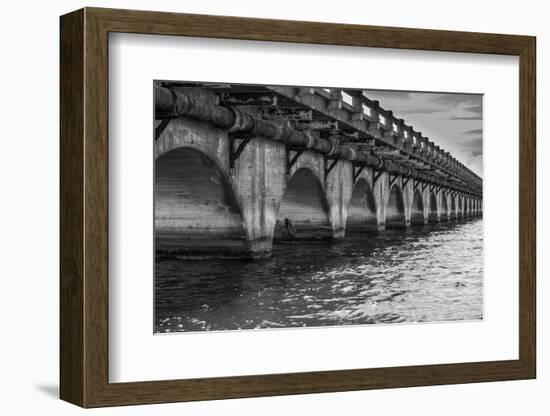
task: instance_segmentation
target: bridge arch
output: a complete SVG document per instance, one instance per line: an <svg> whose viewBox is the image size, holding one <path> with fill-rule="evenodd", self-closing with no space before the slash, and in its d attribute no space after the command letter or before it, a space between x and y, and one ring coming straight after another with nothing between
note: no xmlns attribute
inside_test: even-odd
<svg viewBox="0 0 550 416"><path fill-rule="evenodd" d="M293 239L318 239L331 238L332 234L328 203L326 198L325 191L315 171L307 167L303 167L296 170L289 179L278 211L274 239L278 240Z"/></svg>
<svg viewBox="0 0 550 416"><path fill-rule="evenodd" d="M157 157L155 163L155 242L157 253L169 253L187 256L202 255L206 253L210 255L242 255L248 251L242 211L231 180L214 157L192 147L182 146L168 151Z"/></svg>
<svg viewBox="0 0 550 416"><path fill-rule="evenodd" d="M425 225L424 207L424 203L420 189L416 189L413 194L413 198L411 208L411 225Z"/></svg>
<svg viewBox="0 0 550 416"><path fill-rule="evenodd" d="M183 147L187 147L195 149L207 155L227 174L229 170L229 143L225 132L208 124L194 120L181 117L169 121L162 133L154 143L154 149L155 159L159 158L164 154L175 149Z"/></svg>
<svg viewBox="0 0 550 416"><path fill-rule="evenodd" d="M377 225L378 221L377 216L377 206L375 197L371 186L365 177L360 177L354 185L349 205L346 227L346 232L356 232L373 231L377 230Z"/></svg>
<svg viewBox="0 0 550 416"><path fill-rule="evenodd" d="M385 216L385 220L386 228L401 228L406 227L405 209L404 198L403 192L401 188L398 184L394 184L390 190L388 199L386 205Z"/></svg>
<svg viewBox="0 0 550 416"><path fill-rule="evenodd" d="M438 221L438 215L437 200L436 195L433 191L429 193L428 212L428 223L437 223Z"/></svg>

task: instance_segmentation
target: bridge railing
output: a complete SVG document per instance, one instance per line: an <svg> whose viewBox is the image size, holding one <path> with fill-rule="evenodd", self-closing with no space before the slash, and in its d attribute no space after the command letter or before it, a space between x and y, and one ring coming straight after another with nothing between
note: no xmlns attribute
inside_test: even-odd
<svg viewBox="0 0 550 416"><path fill-rule="evenodd" d="M316 109L325 111L333 117L347 123L364 132L379 144L394 148L405 154L464 182L475 188L481 193L482 189L482 179L446 151L410 126L406 124L403 119L398 119L392 112L381 107L378 101L369 99L361 90L314 88L295 88L295 94L287 87L270 87L272 89L299 101L308 95L317 95L320 99L304 98L308 103L315 103ZM348 99L344 99L344 94L352 98L351 105Z"/></svg>

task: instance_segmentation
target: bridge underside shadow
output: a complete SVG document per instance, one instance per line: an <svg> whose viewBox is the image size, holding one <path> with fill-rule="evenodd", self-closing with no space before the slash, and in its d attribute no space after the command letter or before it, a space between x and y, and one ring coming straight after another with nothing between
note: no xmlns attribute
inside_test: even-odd
<svg viewBox="0 0 550 416"><path fill-rule="evenodd" d="M440 220L441 222L445 222L449 221L448 206L447 199L446 195L443 194L441 198L442 203L441 204L441 209Z"/></svg>
<svg viewBox="0 0 550 416"><path fill-rule="evenodd" d="M429 200L429 202L428 223L436 223L438 222L438 218L437 201L436 196L434 193L430 193Z"/></svg>
<svg viewBox="0 0 550 416"><path fill-rule="evenodd" d="M318 239L328 239L332 238L332 233L329 216L329 210L324 191L318 179L310 169L302 168L295 172L288 182L278 213L274 236L274 241Z"/></svg>
<svg viewBox="0 0 550 416"><path fill-rule="evenodd" d="M458 215L456 201L455 197L451 197L451 204L450 219L452 220L456 220L458 219Z"/></svg>
<svg viewBox="0 0 550 416"><path fill-rule="evenodd" d="M363 232L370 232L378 230L377 224L376 205L375 198L370 187L365 179L361 178L354 186L352 195L349 206L346 228L346 233Z"/></svg>
<svg viewBox="0 0 550 416"><path fill-rule="evenodd" d="M411 225L425 225L424 210L424 205L421 192L419 190L415 190L414 193L413 201L411 209Z"/></svg>
<svg viewBox="0 0 550 416"><path fill-rule="evenodd" d="M391 189L386 208L386 220L385 225L387 229L398 228L406 228L406 222L404 205L403 194L401 190L398 186L394 185Z"/></svg>
<svg viewBox="0 0 550 416"><path fill-rule="evenodd" d="M230 182L215 162L203 153L191 148L184 147L169 151L157 159L155 165L155 242L157 254L172 254L190 257L206 255L213 256L232 256L247 253L247 243L241 212Z"/></svg>

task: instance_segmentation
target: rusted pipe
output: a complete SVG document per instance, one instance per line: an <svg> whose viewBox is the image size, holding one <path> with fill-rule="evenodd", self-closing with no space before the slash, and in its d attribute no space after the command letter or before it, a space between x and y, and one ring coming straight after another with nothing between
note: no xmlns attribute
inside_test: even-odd
<svg viewBox="0 0 550 416"><path fill-rule="evenodd" d="M157 118L168 118L186 115L185 116L214 124L225 129L229 129L233 124L235 120L235 116L231 109L221 106L211 104L203 100L198 100L188 95L179 93L165 87L155 86L155 112Z"/></svg>
<svg viewBox="0 0 550 416"><path fill-rule="evenodd" d="M310 132L299 131L294 129L287 123L277 123L256 118L252 115L237 108L230 108L206 102L161 86L155 86L155 109L157 118L168 118L184 116L211 123L220 128L233 132L239 131L284 142L292 146L315 150L329 156L362 163L369 166L378 166L380 162L378 158L372 156L365 152L358 151L348 146L342 146L337 143L316 137Z"/></svg>

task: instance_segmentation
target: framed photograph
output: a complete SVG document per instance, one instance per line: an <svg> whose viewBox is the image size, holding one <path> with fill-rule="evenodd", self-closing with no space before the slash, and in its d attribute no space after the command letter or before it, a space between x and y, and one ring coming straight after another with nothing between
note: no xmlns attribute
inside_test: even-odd
<svg viewBox="0 0 550 416"><path fill-rule="evenodd" d="M83 407L91 407L358 390L536 378L535 288L535 37L90 8L61 16L61 305L60 398Z"/></svg>

